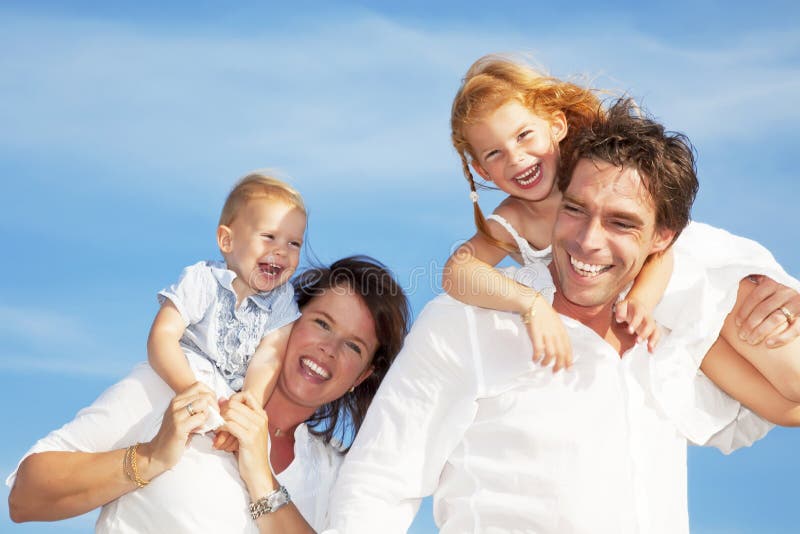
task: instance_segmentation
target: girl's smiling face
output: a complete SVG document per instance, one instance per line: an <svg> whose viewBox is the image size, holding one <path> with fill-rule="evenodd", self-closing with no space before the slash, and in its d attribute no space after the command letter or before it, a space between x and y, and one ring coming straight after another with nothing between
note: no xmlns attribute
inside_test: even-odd
<svg viewBox="0 0 800 534"><path fill-rule="evenodd" d="M546 199L553 192L559 163L559 151L558 144L567 134L567 125L564 113L556 113L550 121L533 113L520 102L513 100L490 112L481 120L465 128L465 137L471 148L474 156L472 167L484 180L491 181L506 194L526 200L537 201Z"/></svg>

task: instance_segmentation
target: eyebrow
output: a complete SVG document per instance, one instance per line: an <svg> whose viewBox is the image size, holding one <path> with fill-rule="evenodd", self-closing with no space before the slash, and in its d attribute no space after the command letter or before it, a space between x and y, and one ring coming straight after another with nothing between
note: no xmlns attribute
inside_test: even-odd
<svg viewBox="0 0 800 534"><path fill-rule="evenodd" d="M333 317L325 311L318 310L314 312L325 317L326 319L334 325L338 324ZM366 348L370 346L360 337L356 335L351 336L354 340L358 342Z"/></svg>
<svg viewBox="0 0 800 534"><path fill-rule="evenodd" d="M604 218L613 218L628 221L637 226L642 227L646 224L637 214L629 211L612 211L612 212L604 214ZM581 207L586 207L586 203L579 200L563 192L562 197L562 203L568 203L575 204Z"/></svg>

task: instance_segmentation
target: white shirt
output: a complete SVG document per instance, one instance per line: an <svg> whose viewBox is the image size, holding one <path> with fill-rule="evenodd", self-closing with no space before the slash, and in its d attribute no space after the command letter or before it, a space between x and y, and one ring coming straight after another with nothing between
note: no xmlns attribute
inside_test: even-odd
<svg viewBox="0 0 800 534"><path fill-rule="evenodd" d="M178 464L168 471L153 479L149 485L126 494L103 507L96 526L97 533L258 533L257 528L248 513L249 498L233 454L212 450L210 435L193 435L190 444ZM92 405L80 411L74 420L37 442L25 455L46 451L69 451L100 452L126 447L134 443L151 439L158 430L165 409L174 394L146 363L138 366L125 378L105 391ZM277 478L288 490L294 503L309 523L318 529L324 524L330 492L341 461L340 454L309 433L305 425L299 425L295 433L295 459ZM227 396L231 393L221 376L215 383L218 394ZM6 481L8 486L13 485L16 471ZM207 373L213 373L212 363L205 361L208 366Z"/></svg>
<svg viewBox="0 0 800 534"><path fill-rule="evenodd" d="M378 391L359 434L344 463L332 498L329 527L343 534L406 532L424 495L434 495L434 518L442 534L473 532L602 533L688 533L686 441L716 446L726 453L761 438L772 426L717 389L698 369L705 353L718 335L720 324L734 303L739 280L748 274L763 272L784 283L791 282L769 256L741 254L742 261L714 266L705 258L687 258L682 250L677 254L674 280L666 294L664 315L675 327L661 342L656 354L650 355L644 346L635 346L622 357L594 332L573 319L563 318L572 342L574 368L556 375L530 362L532 347L517 315L470 307L443 295L428 304L417 320L401 352ZM743 248L730 248L740 239L714 232L715 242L703 245L711 255L725 250L728 258ZM552 294L552 280L546 280L539 269L536 289ZM683 242L697 238L707 228L695 225Z"/></svg>

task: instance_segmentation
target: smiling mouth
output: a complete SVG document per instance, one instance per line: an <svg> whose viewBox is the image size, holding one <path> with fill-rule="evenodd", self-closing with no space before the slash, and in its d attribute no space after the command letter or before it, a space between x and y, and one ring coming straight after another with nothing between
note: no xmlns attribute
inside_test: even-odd
<svg viewBox="0 0 800 534"><path fill-rule="evenodd" d="M304 357L300 359L301 365L307 370L324 381L330 379L331 375L328 371L316 363L312 360Z"/></svg>
<svg viewBox="0 0 800 534"><path fill-rule="evenodd" d="M525 171L519 175L511 179L522 187L528 187L532 185L540 179L542 174L542 169L540 163L536 163Z"/></svg>
<svg viewBox="0 0 800 534"><path fill-rule="evenodd" d="M259 271L263 274L272 277L276 277L280 275L283 271L284 267L277 264L271 263L259 263Z"/></svg>
<svg viewBox="0 0 800 534"><path fill-rule="evenodd" d="M613 265L600 265L581 262L570 255L569 258L574 271L579 275L583 277L595 277L609 270Z"/></svg>

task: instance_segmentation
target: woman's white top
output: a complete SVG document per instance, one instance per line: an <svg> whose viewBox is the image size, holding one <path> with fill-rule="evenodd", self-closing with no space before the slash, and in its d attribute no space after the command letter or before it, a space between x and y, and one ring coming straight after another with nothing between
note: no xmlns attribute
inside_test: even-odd
<svg viewBox="0 0 800 534"><path fill-rule="evenodd" d="M211 446L212 440L210 435L193 435L186 451L179 463L170 470L155 478L145 487L133 491L104 506L97 521L96 533L258 533L257 527L248 514L249 496L239 475L236 459L231 453L216 451ZM164 411L174 394L147 364L140 364L125 378L105 391L92 405L80 411L72 421L37 442L25 455L47 451L69 451L100 452L123 448L135 443L150 440L158 430ZM316 530L324 524L331 489L341 462L341 454L309 433L306 425L299 425L295 433L295 457L292 463L276 477L288 490L299 511ZM232 393L222 378L216 381L218 395L227 397ZM17 472L8 477L7 485L12 486ZM213 372L212 363L208 362L208 372Z"/></svg>

